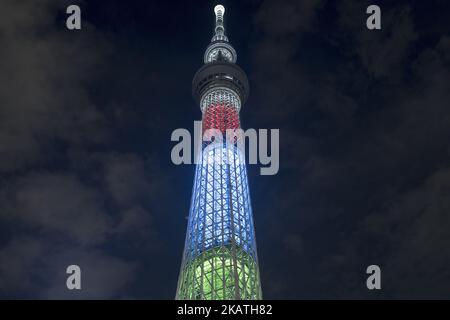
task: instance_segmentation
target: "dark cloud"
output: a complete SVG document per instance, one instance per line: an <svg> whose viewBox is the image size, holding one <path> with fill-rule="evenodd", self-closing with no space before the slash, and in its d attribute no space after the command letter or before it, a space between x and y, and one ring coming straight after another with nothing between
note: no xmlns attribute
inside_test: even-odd
<svg viewBox="0 0 450 320"><path fill-rule="evenodd" d="M12 188L7 196L11 201L7 209L3 211L6 217L14 217L11 223L23 222L45 232L60 232L76 242L82 243L92 243L103 241L106 234L111 227L111 222L103 207L102 200L97 190L84 185L73 175L61 174L32 174L25 177L18 179L16 185Z"/></svg>
<svg viewBox="0 0 450 320"><path fill-rule="evenodd" d="M357 232L366 237L383 239L391 245L380 245L379 250L383 250L384 259L382 264L386 271L386 282L393 294L407 298L437 298L448 295L448 286L450 258L450 249L445 244L450 243L450 236L448 232L450 222L447 215L450 205L448 194L450 187L450 171L448 166L433 173L417 188L401 194L384 204L383 210L371 213L363 220ZM427 291L422 290L429 287Z"/></svg>
<svg viewBox="0 0 450 320"><path fill-rule="evenodd" d="M31 276L36 267L36 261L44 259L47 250L45 244L28 237L16 237L0 249L0 261L2 261L0 268L0 293L6 298L7 294L12 295L18 292L28 292L36 287L36 284Z"/></svg>
<svg viewBox="0 0 450 320"><path fill-rule="evenodd" d="M408 55L413 44L417 38L410 6L402 5L382 11L382 30L390 30L387 32L382 31L374 32L365 28L361 28L362 23L364 25L367 18L366 9L371 3L367 1L340 1L338 6L339 18L339 26L343 39L345 39L345 34L354 33L354 38L349 41L353 42L354 46L349 46L353 51L347 49L345 54L353 54L357 56L369 74L375 78L384 77L384 81L391 81L396 80L396 73L403 74Z"/></svg>
<svg viewBox="0 0 450 320"><path fill-rule="evenodd" d="M32 238L26 237L15 239L0 250L0 257L2 264L0 271L1 280L0 285L0 293L5 297L20 297L50 299L96 299L119 298L126 296L122 291L134 278L133 272L137 264L107 254L99 250L63 245L53 242L44 241L40 238ZM82 291L69 291L66 287L66 268L73 263L81 267Z"/></svg>
<svg viewBox="0 0 450 320"><path fill-rule="evenodd" d="M6 1L2 3L0 30L2 35L0 39L1 52L0 57L0 81L2 85L0 91L0 170L4 172L14 171L38 162L42 162L55 151L56 143L89 143L102 141L106 136L105 119L91 98L86 82L95 77L101 61L109 51L108 43L87 23L83 25L89 32L72 35L55 23L56 12L61 12L61 1L46 1L39 3L31 1Z"/></svg>
<svg viewBox="0 0 450 320"><path fill-rule="evenodd" d="M150 158L130 152L117 151L110 144L115 116L105 111L105 105L99 106L97 96L93 94L105 67L104 60L115 51L106 34L97 30L87 19L83 19L83 32L73 33L66 30L64 20L59 20L58 15L64 16L68 2L52 1L37 2L27 1L6 1L1 4L0 31L0 84L0 171L0 218L3 234L0 245L0 297L79 298L108 298L133 296L125 293L124 288L133 284L135 270L143 263L134 256L124 257L123 252L136 250L150 254L161 245L153 220L159 211L150 205L164 187L162 183L156 187L153 182L159 180L149 164ZM70 292L65 288L66 266L77 263L82 269L84 290L79 293Z"/></svg>
<svg viewBox="0 0 450 320"><path fill-rule="evenodd" d="M138 156L133 154L129 155L119 155L112 155L106 160L105 177L106 187L113 197L116 202L121 205L129 205L146 196L150 193L155 192L156 186L152 186L146 176L144 165L144 161Z"/></svg>
<svg viewBox="0 0 450 320"><path fill-rule="evenodd" d="M273 297L308 298L314 297L367 298L373 297L398 298L441 297L450 295L445 285L449 280L448 274L441 270L449 268L449 257L446 218L440 224L438 216L446 211L445 196L440 197L431 182L439 175L442 186L447 184L446 168L449 160L450 115L446 107L449 96L448 36L442 35L434 38L433 45L423 46L424 37L415 26L420 17L414 16L412 8L404 3L382 8L383 31L370 32L365 27L365 2L342 1L315 7L313 16L323 18L311 28L299 28L296 34L276 24L279 18L266 25L273 31L263 30L267 36L257 40L253 47L253 104L259 107L248 112L260 123L281 128L281 157L280 176L272 178L268 186L254 189L253 198L269 193L273 195L271 203L256 204L257 232L265 234L266 239L259 238L264 284ZM365 268L371 264L380 264L386 283L381 294L372 294L365 287ZM327 25L328 10L338 12ZM284 274L297 275L287 280ZM289 4L277 11L288 10ZM281 249L279 254L268 253Z"/></svg>
<svg viewBox="0 0 450 320"><path fill-rule="evenodd" d="M54 273L50 278L49 285L39 295L45 299L96 299L127 298L127 288L135 277L136 264L104 253L104 252L96 250L87 251L74 249L76 250L65 250L54 257L54 262L52 266L55 268ZM64 271L67 266L74 263L78 264L82 271L82 284L85 290L77 291L68 291L65 284L68 275Z"/></svg>
<svg viewBox="0 0 450 320"><path fill-rule="evenodd" d="M317 10L323 6L324 1L320 0L296 1L290 0L284 2L281 6L278 1L270 0L264 0L261 4L259 9L255 16L255 24L265 32L266 32L269 37L284 37L290 34L296 34L306 30L310 30L317 21L315 21Z"/></svg>

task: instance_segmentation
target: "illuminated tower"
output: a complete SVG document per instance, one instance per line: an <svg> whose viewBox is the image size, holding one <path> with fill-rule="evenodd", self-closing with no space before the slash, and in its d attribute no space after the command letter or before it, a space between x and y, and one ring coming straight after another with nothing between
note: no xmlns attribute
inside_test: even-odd
<svg viewBox="0 0 450 320"><path fill-rule="evenodd" d="M226 136L226 130L240 129L239 112L248 97L249 88L247 76L242 69L235 64L237 57L235 50L229 43L225 34L224 19L225 8L221 5L217 5L214 10L216 16L215 33L205 52L203 65L194 76L192 87L194 100L199 103L202 113L202 127L206 138L212 129L220 130L221 140L217 136L211 141L202 143L196 170L184 251L177 289L176 299L205 299L210 300L233 299L261 299L262 295L252 214L244 153L240 147L239 135L232 137Z"/></svg>

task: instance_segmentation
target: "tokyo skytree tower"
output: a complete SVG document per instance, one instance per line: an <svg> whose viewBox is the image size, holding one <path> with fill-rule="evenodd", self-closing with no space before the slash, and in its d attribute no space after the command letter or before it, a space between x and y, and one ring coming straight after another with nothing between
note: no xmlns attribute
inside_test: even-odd
<svg viewBox="0 0 450 320"><path fill-rule="evenodd" d="M214 9L216 18L215 33L204 54L204 64L195 75L192 84L193 96L202 111L202 130L207 135L213 129L220 130L223 139L214 138L207 142L203 142L197 163L182 263L178 281L176 299L214 300L231 299L262 299L262 295L252 212L244 153L236 138L228 138L226 131L240 129L239 111L247 99L249 91L248 79L243 70L236 65L237 54L225 34L224 21L225 8L218 4Z"/></svg>

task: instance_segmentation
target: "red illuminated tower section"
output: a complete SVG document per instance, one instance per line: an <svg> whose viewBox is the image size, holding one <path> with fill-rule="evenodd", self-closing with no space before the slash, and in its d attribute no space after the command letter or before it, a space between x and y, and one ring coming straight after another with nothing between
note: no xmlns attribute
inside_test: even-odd
<svg viewBox="0 0 450 320"><path fill-rule="evenodd" d="M234 106L230 105L222 104L212 104L206 108L205 113L203 117L203 131L210 129L217 129L222 132L226 132L227 129L240 129L239 115Z"/></svg>
<svg viewBox="0 0 450 320"><path fill-rule="evenodd" d="M176 299L262 299L251 203L244 156L235 137L227 136L227 130L240 129L239 113L248 96L249 86L246 74L236 63L237 54L230 44L224 30L223 17L226 8L218 4L214 9L216 17L215 33L204 55L204 64L195 75L192 84L194 98L200 106L202 112L204 140L197 164L188 222L184 253L178 282Z"/></svg>

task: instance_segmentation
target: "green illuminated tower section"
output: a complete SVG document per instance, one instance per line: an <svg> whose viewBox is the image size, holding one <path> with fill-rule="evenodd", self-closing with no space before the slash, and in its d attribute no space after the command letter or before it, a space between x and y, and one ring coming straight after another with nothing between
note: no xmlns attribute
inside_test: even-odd
<svg viewBox="0 0 450 320"><path fill-rule="evenodd" d="M216 17L215 33L205 52L203 65L193 78L193 96L200 106L202 113L202 126L204 139L197 163L185 244L181 268L177 288L176 299L199 300L245 299L249 300L262 299L257 253L251 205L244 154L239 144L239 135L228 136L227 132L240 132L239 110L248 97L249 87L247 77L243 70L236 65L237 54L225 35L224 20L225 7L218 5L214 9Z"/></svg>

